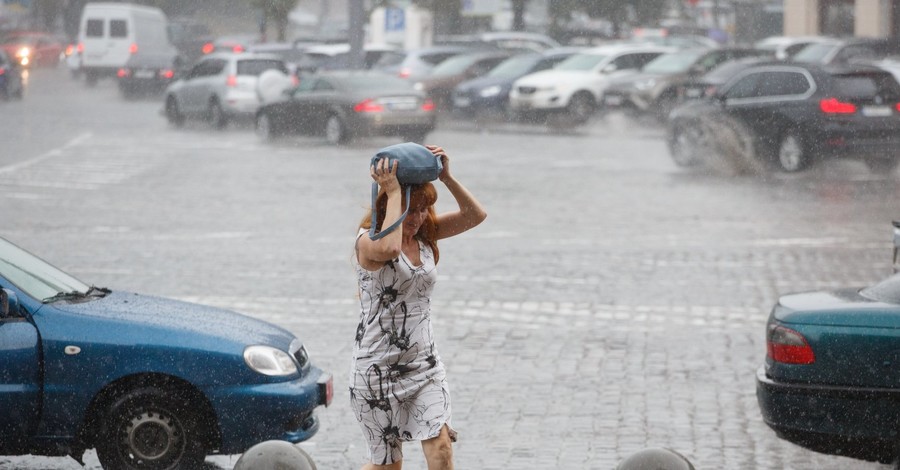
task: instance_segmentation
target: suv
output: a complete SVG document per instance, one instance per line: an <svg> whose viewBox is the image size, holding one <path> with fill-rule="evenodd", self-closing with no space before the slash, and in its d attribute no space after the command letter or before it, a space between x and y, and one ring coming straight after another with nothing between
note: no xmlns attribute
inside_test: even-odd
<svg viewBox="0 0 900 470"><path fill-rule="evenodd" d="M670 47L638 45L610 45L589 49L576 54L561 62L551 69L527 75L514 82L509 98L509 106L512 113L521 116L565 113L577 123L583 123L592 115L612 77L635 72L647 63L662 54L676 50Z"/></svg>
<svg viewBox="0 0 900 470"><path fill-rule="evenodd" d="M892 171L900 161L900 85L889 72L873 66L845 66L837 68L811 64L770 62L746 68L731 79L711 99L677 108L671 115L668 139L673 159L683 162L690 161L684 150L694 144L684 137L694 135L704 119L719 122L730 118L739 122L748 132L755 154L778 164L784 171L795 172L806 168L817 158L828 156L860 158L876 173Z"/></svg>
<svg viewBox="0 0 900 470"><path fill-rule="evenodd" d="M274 55L243 53L241 54L212 54L201 59L182 77L167 87L165 94L165 111L167 119L174 125L180 126L186 117L198 117L207 119L214 128L223 129L230 119L242 117L252 118L261 104L260 75L272 69L284 75L285 86L290 83L288 68L283 60Z"/></svg>

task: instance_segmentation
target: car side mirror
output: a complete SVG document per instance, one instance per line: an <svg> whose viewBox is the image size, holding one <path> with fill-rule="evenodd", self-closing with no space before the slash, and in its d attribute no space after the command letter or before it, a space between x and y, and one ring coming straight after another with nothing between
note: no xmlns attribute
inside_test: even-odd
<svg viewBox="0 0 900 470"><path fill-rule="evenodd" d="M17 295L12 291L5 289L0 289L0 319L9 318L13 314L19 313L19 305Z"/></svg>
<svg viewBox="0 0 900 470"><path fill-rule="evenodd" d="M614 72L618 70L618 66L614 64L609 64L601 69L601 73L608 74Z"/></svg>

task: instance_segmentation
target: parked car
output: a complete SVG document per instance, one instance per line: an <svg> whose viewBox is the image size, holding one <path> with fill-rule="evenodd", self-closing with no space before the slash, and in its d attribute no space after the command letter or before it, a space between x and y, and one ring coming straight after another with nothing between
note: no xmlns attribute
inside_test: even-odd
<svg viewBox="0 0 900 470"><path fill-rule="evenodd" d="M886 463L896 462L900 454L897 444L897 424L900 420L900 403L895 398L900 391L900 367L900 337L897 333L900 322L900 273L865 288L855 287L781 295L770 314L765 329L766 347L765 363L756 371L756 387L758 403L764 422L784 440L818 452ZM899 223L894 222L895 253L898 249Z"/></svg>
<svg viewBox="0 0 900 470"><path fill-rule="evenodd" d="M123 97L128 98L143 94L158 94L163 92L174 80L176 73L180 68L180 62L181 56L173 53L148 52L139 50L136 54L132 55L124 66L117 71L117 79L119 90Z"/></svg>
<svg viewBox="0 0 900 470"><path fill-rule="evenodd" d="M751 48L725 47L713 49L690 49L664 54L647 63L638 73L611 80L603 95L603 105L608 108L620 108L624 107L650 113L663 120L668 118L669 114L678 101L678 87L691 79L702 75L721 63L745 57L762 55L769 53Z"/></svg>
<svg viewBox="0 0 900 470"><path fill-rule="evenodd" d="M799 62L827 65L834 65L852 63L862 63L882 59L889 56L900 54L900 42L894 38L831 38L807 45L793 56L791 60Z"/></svg>
<svg viewBox="0 0 900 470"><path fill-rule="evenodd" d="M296 134L323 135L330 144L337 144L345 142L353 138L374 135L400 136L402 140L422 143L435 126L436 116L434 104L424 93L413 89L409 82L394 76L372 71L330 71L304 77L298 86L285 93L282 99L263 105L256 114L256 131L263 140L271 140L279 136Z"/></svg>
<svg viewBox="0 0 900 470"><path fill-rule="evenodd" d="M227 310L93 286L71 276L0 237L0 346L0 403L0 455L68 455L79 461L86 449L95 447L103 468L151 469L200 468L207 453L239 454L258 442L275 439L297 443L313 436L320 426L314 410L332 401L333 377L312 364L301 340L284 328Z"/></svg>
<svg viewBox="0 0 900 470"><path fill-rule="evenodd" d="M485 51L471 52L457 55L446 60L435 66L429 74L414 84L415 88L424 92L432 99L439 110L450 110L452 106L452 96L454 88L461 82L483 76L500 63L514 54L510 51L498 50L483 50Z"/></svg>
<svg viewBox="0 0 900 470"><path fill-rule="evenodd" d="M428 75L436 65L452 57L473 50L469 47L460 45L444 45L388 52L382 55L372 68L386 73L393 74L405 79L415 82Z"/></svg>
<svg viewBox="0 0 900 470"><path fill-rule="evenodd" d="M578 48L556 48L547 50L542 53L532 53L516 55L505 60L492 69L484 76L465 81L456 86L452 100L454 111L469 115L477 115L483 112L506 113L510 91L514 81L528 74L551 68L582 49Z"/></svg>
<svg viewBox="0 0 900 470"><path fill-rule="evenodd" d="M685 82L680 84L677 91L678 103L711 97L716 94L717 90L736 75L747 68L758 64L771 62L771 58L765 57L745 57L747 58L738 59L725 62L712 69L705 74L699 77L695 76L690 77Z"/></svg>
<svg viewBox="0 0 900 470"><path fill-rule="evenodd" d="M754 48L772 53L776 59L782 60L786 60L791 58L804 48L811 44L827 42L830 38L823 36L769 36L754 43Z"/></svg>
<svg viewBox="0 0 900 470"><path fill-rule="evenodd" d="M576 54L557 64L554 68L527 75L515 81L510 93L509 104L510 110L522 118L541 118L551 115L565 115L575 123L583 123L595 112L611 77L634 73L650 61L662 54L675 51L673 48L650 45L618 44L591 48Z"/></svg>
<svg viewBox="0 0 900 470"><path fill-rule="evenodd" d="M305 49L306 59L298 64L298 72L303 73L309 73L328 70L345 70L351 68L350 46L347 42L346 43L330 44L311 45ZM398 50L396 46L388 44L380 44L372 43L363 45L363 65L364 69L370 69L385 55Z"/></svg>
<svg viewBox="0 0 900 470"><path fill-rule="evenodd" d="M446 35L435 38L434 45L454 45L472 48L494 48L507 50L515 52L541 52L548 49L557 48L561 46L557 41L543 34L519 31L494 31L468 35Z"/></svg>
<svg viewBox="0 0 900 470"><path fill-rule="evenodd" d="M0 97L7 100L12 98L17 99L22 99L24 95L24 87L21 72L21 65L13 59L4 51L0 49Z"/></svg>
<svg viewBox="0 0 900 470"><path fill-rule="evenodd" d="M750 131L755 153L763 159L777 164L786 172L802 171L817 159L828 157L860 158L874 171L880 173L894 169L900 160L900 85L889 72L873 66L826 67L810 64L776 62L753 65L740 72L710 98L676 108L671 115L668 138L674 156L685 135L699 118L719 119L719 115L741 122Z"/></svg>
<svg viewBox="0 0 900 470"><path fill-rule="evenodd" d="M0 47L11 57L23 66L54 66L58 64L65 51L65 45L61 40L50 34L38 31L13 31L3 34L0 38Z"/></svg>
<svg viewBox="0 0 900 470"><path fill-rule="evenodd" d="M275 70L287 77L290 73L284 61L273 55L243 53L239 54L219 53L206 56L196 63L185 75L169 85L165 91L165 113L169 122L176 126L182 125L186 118L197 118L206 119L215 128L224 129L230 120L242 118L253 118L261 103L259 85L259 76L269 70Z"/></svg>

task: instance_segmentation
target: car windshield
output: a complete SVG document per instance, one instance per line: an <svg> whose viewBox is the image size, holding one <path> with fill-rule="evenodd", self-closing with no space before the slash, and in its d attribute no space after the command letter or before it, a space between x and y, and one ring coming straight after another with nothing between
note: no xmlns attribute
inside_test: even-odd
<svg viewBox="0 0 900 470"><path fill-rule="evenodd" d="M870 300L887 303L900 304L900 272L860 291L860 295Z"/></svg>
<svg viewBox="0 0 900 470"><path fill-rule="evenodd" d="M457 56L448 59L442 62L433 69L431 74L436 76L447 75L453 75L461 73L470 66L477 60L477 57L471 56Z"/></svg>
<svg viewBox="0 0 900 470"><path fill-rule="evenodd" d="M642 70L644 72L658 74L662 74L679 73L687 71L696 61L699 57L705 53L704 51L685 51L668 54L664 54L647 63Z"/></svg>
<svg viewBox="0 0 900 470"><path fill-rule="evenodd" d="M239 60L237 64L237 74L245 76L258 76L263 72L272 69L279 70L286 74L289 73L287 68L283 62L279 60L265 59L252 59L250 60Z"/></svg>
<svg viewBox="0 0 900 470"><path fill-rule="evenodd" d="M589 71L605 61L609 56L597 54L576 54L559 63L554 69L578 71Z"/></svg>
<svg viewBox="0 0 900 470"><path fill-rule="evenodd" d="M837 46L833 44L810 44L799 51L792 59L799 62L818 63L824 62L826 58Z"/></svg>
<svg viewBox="0 0 900 470"><path fill-rule="evenodd" d="M66 293L75 292L86 293L90 290L90 286L80 281L4 239L0 238L0 275L32 297L39 300L52 297L62 292Z"/></svg>
<svg viewBox="0 0 900 470"><path fill-rule="evenodd" d="M486 76L503 78L508 77L517 77L529 72L541 56L534 54L527 54L510 58L500 63L487 74Z"/></svg>

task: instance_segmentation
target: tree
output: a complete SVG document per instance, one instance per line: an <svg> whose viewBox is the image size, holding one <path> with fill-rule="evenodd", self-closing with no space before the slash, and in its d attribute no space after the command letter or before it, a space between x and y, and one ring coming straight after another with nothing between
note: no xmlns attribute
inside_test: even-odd
<svg viewBox="0 0 900 470"><path fill-rule="evenodd" d="M528 0L512 0L513 21L512 26L512 31L525 31L525 11Z"/></svg>
<svg viewBox="0 0 900 470"><path fill-rule="evenodd" d="M275 25L277 34L277 40L281 42L286 41L286 31L288 23L288 15L296 6L299 0L250 0L252 5L259 11L261 16L260 23L261 35L266 36L267 27L269 20L273 21Z"/></svg>

